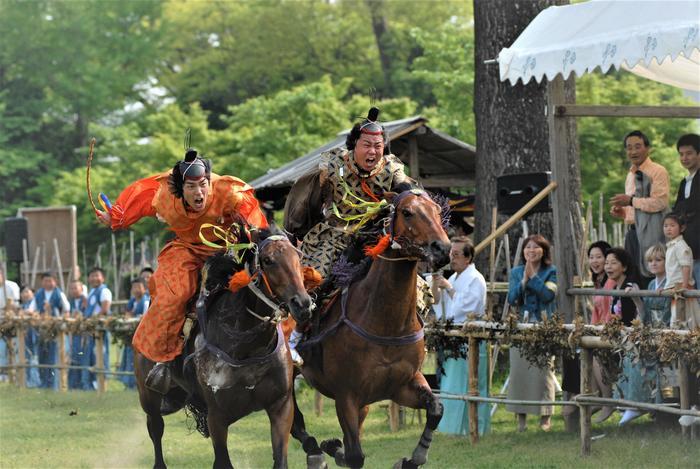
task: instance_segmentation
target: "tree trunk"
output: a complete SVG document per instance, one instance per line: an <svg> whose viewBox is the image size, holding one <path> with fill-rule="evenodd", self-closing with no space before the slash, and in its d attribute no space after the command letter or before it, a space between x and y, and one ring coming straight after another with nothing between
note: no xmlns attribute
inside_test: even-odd
<svg viewBox="0 0 700 469"><path fill-rule="evenodd" d="M371 16L372 27L378 49L381 66L384 77L384 95L393 96L392 71L392 40L389 31L388 23L384 13L384 0L365 0Z"/></svg>
<svg viewBox="0 0 700 469"><path fill-rule="evenodd" d="M476 177L475 242L484 239L490 231L492 208L496 200L496 178L504 174L550 171L549 134L546 114L547 92L546 78L539 85L533 80L524 85L520 82L514 86L500 81L498 63L484 64L486 60L495 59L502 48L509 47L538 13L548 6L569 2L557 0L474 0L475 36L475 76L474 109L476 120L476 142L477 152ZM527 217L530 233L540 233L552 241L552 214L535 214ZM572 201L580 201L580 182L577 145L572 148L574 165L571 187L556 189L569 191ZM566 98L575 101L575 85L573 78L567 82ZM570 142L577 142L575 121L568 127ZM487 256L483 255L477 259L477 264L485 273L488 261ZM511 230L517 239L519 228ZM503 222L505 218L501 216L498 224Z"/></svg>

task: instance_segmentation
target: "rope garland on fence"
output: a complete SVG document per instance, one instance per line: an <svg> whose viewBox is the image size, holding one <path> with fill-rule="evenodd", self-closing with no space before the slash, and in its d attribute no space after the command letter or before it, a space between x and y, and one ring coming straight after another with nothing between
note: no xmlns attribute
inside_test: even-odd
<svg viewBox="0 0 700 469"><path fill-rule="evenodd" d="M609 371L606 381L615 382L622 370L621 359L623 354L632 358L633 362L648 366L659 365L668 366L680 359L685 362L693 374L700 377L700 327L690 331L675 331L652 328L638 320L632 321L632 327L625 327L619 319L609 322L602 328L585 325L580 317L570 325L565 325L561 317L556 315L531 327L522 328L515 315L510 315L504 323L475 324L468 322L459 328L451 320L430 322L426 326L426 347L432 351L443 350L450 356L457 358L466 358L465 338L476 333L483 338L514 344L519 348L521 354L533 365L541 368L549 366L551 356L573 356L577 348L581 347L583 337L597 337L611 345L605 348L594 348L594 354Z"/></svg>
<svg viewBox="0 0 700 469"><path fill-rule="evenodd" d="M621 370L620 357L624 354L632 358L635 363L640 362L646 366L655 365L667 366L680 359L685 362L693 374L700 377L700 329L675 331L652 328L636 320L632 322L632 327L624 327L619 320L610 321L603 328L585 325L581 319L567 326L558 315L526 328L517 321L517 316L511 314L504 323L466 323L460 328L451 321L433 321L426 324L426 347L432 351L442 350L456 358L466 358L465 337L478 334L484 338L517 345L522 355L534 366L543 367L549 365L549 357L564 354L570 357L580 347L584 337L597 337L611 345L606 348L595 348L594 353L604 366L608 365L614 371L605 379L614 382ZM110 331L114 343L129 344L140 320L120 315L81 318L16 316L7 310L5 316L0 319L0 335L6 340L16 337L18 329L35 328L42 340L52 340L62 332L69 334L97 334L104 331Z"/></svg>
<svg viewBox="0 0 700 469"><path fill-rule="evenodd" d="M67 334L82 335L95 335L107 331L111 333L112 342L122 345L129 345L140 320L123 315L103 316L95 316L87 318L46 317L36 316L31 317L6 315L0 319L0 336L7 340L17 336L17 331L22 327L26 333L27 328L35 328L41 341L49 341L54 339L62 332Z"/></svg>

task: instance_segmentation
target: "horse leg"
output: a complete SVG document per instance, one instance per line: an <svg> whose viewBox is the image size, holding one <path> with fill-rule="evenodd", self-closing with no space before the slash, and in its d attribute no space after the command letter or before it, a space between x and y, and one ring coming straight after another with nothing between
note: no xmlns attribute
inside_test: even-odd
<svg viewBox="0 0 700 469"><path fill-rule="evenodd" d="M277 405L266 409L271 425L271 437L273 453L273 469L287 469L288 465L287 457L289 436L294 418L294 403L291 394Z"/></svg>
<svg viewBox="0 0 700 469"><path fill-rule="evenodd" d="M218 417L217 412L213 412L211 407L208 412L207 419L210 436L214 451L214 460L213 467L216 469L226 469L233 468L228 452L227 445L228 429L228 425Z"/></svg>
<svg viewBox="0 0 700 469"><path fill-rule="evenodd" d="M154 469L159 469L167 467L164 461L162 450L162 438L164 431L164 421L162 417L158 412L154 414L147 414L147 426L148 432L153 444L155 457L154 465Z"/></svg>
<svg viewBox="0 0 700 469"><path fill-rule="evenodd" d="M336 413L344 436L342 445L338 440L327 440L322 443L322 449L335 458L336 464L341 467L362 468L364 464L365 457L361 450L360 439L360 425L364 407L358 406L354 399L345 396L336 398Z"/></svg>
<svg viewBox="0 0 700 469"><path fill-rule="evenodd" d="M400 405L416 409L425 408L427 411L426 423L418 444L414 450L410 460L404 458L395 464L394 468L416 468L426 463L429 449L432 439L432 435L441 420L443 413L443 406L438 397L433 394L423 375L419 372L414 376L413 380L399 390L394 400Z"/></svg>
<svg viewBox="0 0 700 469"><path fill-rule="evenodd" d="M307 455L307 469L326 469L327 465L324 459L323 453L317 442L316 438L308 434L306 430L304 417L298 406L295 393L293 390L292 397L294 408L294 416L291 431L291 435L301 443L304 451Z"/></svg>
<svg viewBox="0 0 700 469"><path fill-rule="evenodd" d="M153 467L159 469L167 467L164 461L162 449L162 438L164 431L164 421L160 411L162 396L146 388L143 384L145 375L154 364L139 354L137 354L135 360L135 370L140 404L147 416L147 429L153 445L155 459Z"/></svg>

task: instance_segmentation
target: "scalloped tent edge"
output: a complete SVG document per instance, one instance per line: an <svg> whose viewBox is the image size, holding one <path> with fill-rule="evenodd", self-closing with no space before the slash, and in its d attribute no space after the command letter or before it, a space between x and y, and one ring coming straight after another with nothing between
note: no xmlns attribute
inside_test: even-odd
<svg viewBox="0 0 700 469"><path fill-rule="evenodd" d="M587 3L547 8L532 21L511 46L500 51L498 58L501 81L508 81L513 86L519 82L527 83L534 79L539 84L545 76L549 81L560 75L566 80L573 72L577 77L598 70L604 74L612 68L628 70L645 78L693 91L700 91L700 2L681 0L671 1L593 1Z"/></svg>

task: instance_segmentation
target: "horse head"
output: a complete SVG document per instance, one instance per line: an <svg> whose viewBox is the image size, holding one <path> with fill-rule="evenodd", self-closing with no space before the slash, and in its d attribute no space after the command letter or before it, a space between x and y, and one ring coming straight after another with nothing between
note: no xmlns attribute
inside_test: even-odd
<svg viewBox="0 0 700 469"><path fill-rule="evenodd" d="M257 232L253 232L251 240L257 244L256 269L261 279L261 290L273 300L287 305L292 316L298 323L304 323L310 320L313 308L313 301L305 289L299 250L292 244L288 236L279 230L262 230Z"/></svg>
<svg viewBox="0 0 700 469"><path fill-rule="evenodd" d="M425 190L414 188L409 188L398 193L388 194L393 208L389 224L389 232L392 243L392 248L399 250L400 254L426 261L433 267L440 267L449 262L449 255L451 244L443 225L443 208L434 201Z"/></svg>

